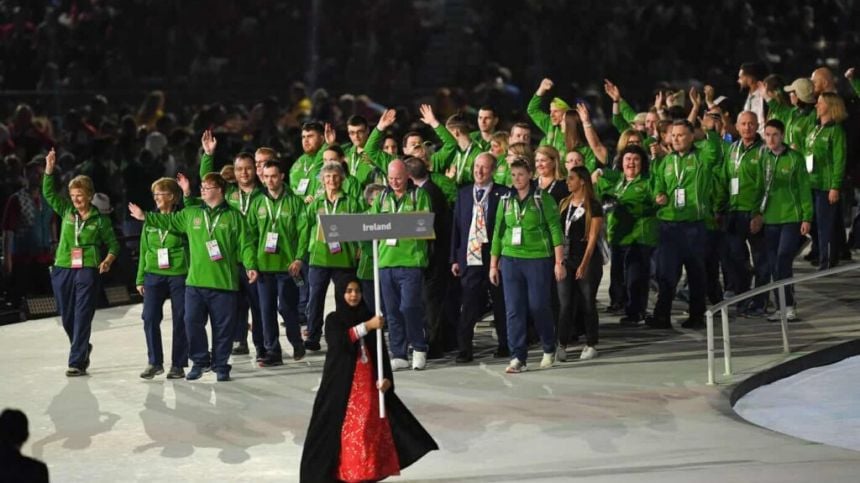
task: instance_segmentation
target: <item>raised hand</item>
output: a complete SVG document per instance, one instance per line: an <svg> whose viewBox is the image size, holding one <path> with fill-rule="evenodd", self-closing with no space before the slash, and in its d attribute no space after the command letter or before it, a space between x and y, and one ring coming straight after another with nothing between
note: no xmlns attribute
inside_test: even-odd
<svg viewBox="0 0 860 483"><path fill-rule="evenodd" d="M419 109L421 116L421 121L435 129L440 124L434 114L432 107L428 104L421 104Z"/></svg>
<svg viewBox="0 0 860 483"><path fill-rule="evenodd" d="M659 110L662 108L664 101L664 95L662 90L661 90L656 93L654 105L655 109Z"/></svg>
<svg viewBox="0 0 860 483"><path fill-rule="evenodd" d="M849 80L850 81L854 79L855 75L855 69L856 68L852 67L848 69L847 69L845 73L844 74L845 78Z"/></svg>
<svg viewBox="0 0 860 483"><path fill-rule="evenodd" d="M130 202L128 205L129 211L131 216L136 219L140 221L145 221L145 215L143 211L139 206L135 204Z"/></svg>
<svg viewBox="0 0 860 483"><path fill-rule="evenodd" d="M611 98L613 102L617 103L621 100L621 96L619 88L613 83L609 79L604 79L604 89L607 95Z"/></svg>
<svg viewBox="0 0 860 483"><path fill-rule="evenodd" d="M56 153L53 147L46 156L45 174L52 174L54 170L56 163Z"/></svg>
<svg viewBox="0 0 860 483"><path fill-rule="evenodd" d="M584 103L576 103L576 109L577 113L582 124L588 124L590 121L590 114L587 107Z"/></svg>
<svg viewBox="0 0 860 483"><path fill-rule="evenodd" d="M541 82L536 93L538 96L542 96L552 89L554 85L553 81L548 78L544 78Z"/></svg>
<svg viewBox="0 0 860 483"><path fill-rule="evenodd" d="M715 90L713 86L709 85L705 85L703 89L704 89L704 93L705 99L708 104L712 104L715 98Z"/></svg>
<svg viewBox="0 0 860 483"><path fill-rule="evenodd" d="M183 173L179 172L176 177L177 183L180 187L183 193L183 196L187 197L191 197L191 192L190 181Z"/></svg>
<svg viewBox="0 0 860 483"><path fill-rule="evenodd" d="M217 145L217 140L214 136L211 130L205 130L202 136L201 140L201 144L203 149L206 154L211 156L214 152Z"/></svg>
<svg viewBox="0 0 860 483"><path fill-rule="evenodd" d="M384 111L377 124L377 129L380 131L385 131L395 122L396 118L396 111L393 109L388 109Z"/></svg>
<svg viewBox="0 0 860 483"><path fill-rule="evenodd" d="M701 95L695 87L691 87L689 91L689 97L693 107L698 108L701 104Z"/></svg>

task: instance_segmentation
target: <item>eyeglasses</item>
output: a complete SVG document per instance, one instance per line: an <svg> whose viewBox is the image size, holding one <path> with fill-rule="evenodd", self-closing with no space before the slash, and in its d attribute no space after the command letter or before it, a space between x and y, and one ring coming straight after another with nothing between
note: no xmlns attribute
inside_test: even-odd
<svg viewBox="0 0 860 483"><path fill-rule="evenodd" d="M172 193L164 192L154 192L153 195L155 197L168 197L172 196Z"/></svg>
<svg viewBox="0 0 860 483"><path fill-rule="evenodd" d="M209 191L219 189L219 187L217 186L208 186L202 185L200 189L201 189L201 192L205 191Z"/></svg>

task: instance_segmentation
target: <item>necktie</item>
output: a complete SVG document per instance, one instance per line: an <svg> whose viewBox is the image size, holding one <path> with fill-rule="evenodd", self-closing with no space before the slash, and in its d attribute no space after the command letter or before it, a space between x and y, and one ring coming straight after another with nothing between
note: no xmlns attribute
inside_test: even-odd
<svg viewBox="0 0 860 483"><path fill-rule="evenodd" d="M479 266L483 264L482 255L482 244L489 242L488 237L486 223L486 217L483 204L483 199L486 191L483 187L476 190L473 210L473 214L468 237L467 254L467 266Z"/></svg>

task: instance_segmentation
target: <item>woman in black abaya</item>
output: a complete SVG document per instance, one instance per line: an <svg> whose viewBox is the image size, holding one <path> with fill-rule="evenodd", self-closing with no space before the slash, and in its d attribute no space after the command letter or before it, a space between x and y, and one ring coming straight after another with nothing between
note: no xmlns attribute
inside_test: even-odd
<svg viewBox="0 0 860 483"><path fill-rule="evenodd" d="M389 356L383 343L383 381L377 382L376 330L380 330L385 323L381 317L372 315L362 302L361 288L358 280L353 280L338 288L336 298L337 310L327 316L325 323L325 336L328 346L322 379L315 401L302 455L300 480L304 483L377 481L396 474L438 446L395 394ZM378 389L383 389L386 409L386 418L379 418Z"/></svg>

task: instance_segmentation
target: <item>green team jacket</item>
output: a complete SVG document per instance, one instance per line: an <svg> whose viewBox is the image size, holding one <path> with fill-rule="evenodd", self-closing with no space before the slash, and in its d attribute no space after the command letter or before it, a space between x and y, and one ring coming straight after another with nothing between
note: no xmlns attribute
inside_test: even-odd
<svg viewBox="0 0 860 483"><path fill-rule="evenodd" d="M555 147L559 152L562 157L567 151L565 141L565 137L561 130L561 127L552 125L550 115L541 108L543 98L534 94L527 106L527 112L534 123L545 135L539 143L541 145L549 145Z"/></svg>
<svg viewBox="0 0 860 483"><path fill-rule="evenodd" d="M55 255L54 266L64 268L72 268L71 254L74 248L82 248L82 267L87 268L94 268L98 266L102 259L100 252L101 245L106 245L109 253L118 256L120 247L115 235L110 218L100 213L97 208L91 206L86 220L80 220L75 209L70 200L63 198L57 193L56 180L53 174L44 174L42 184L43 194L47 202L57 215L61 222L59 242ZM81 230L76 241L76 221Z"/></svg>
<svg viewBox="0 0 860 483"><path fill-rule="evenodd" d="M766 148L758 137L749 147L744 146L743 141L739 139L723 150L722 160L718 164L715 171L717 183L716 182L715 205L718 212L735 211L759 213L764 187L763 169L761 160ZM737 178L738 194L732 194L733 178Z"/></svg>
<svg viewBox="0 0 860 483"><path fill-rule="evenodd" d="M395 157L382 150L382 142L385 134L374 127L369 135L365 144L364 153L373 165L375 166L383 172L387 174L387 169L388 165Z"/></svg>
<svg viewBox="0 0 860 483"><path fill-rule="evenodd" d="M297 260L305 260L307 256L308 224L305 203L297 196L284 189L279 198L275 199L268 192L255 199L247 217L247 222L256 242L255 249L255 254L259 270L263 272L286 272L290 264ZM269 232L277 233L277 250L273 253L266 253L267 236Z"/></svg>
<svg viewBox="0 0 860 483"><path fill-rule="evenodd" d="M249 195L240 189L237 184L228 182L224 195L227 202L230 206L240 211L246 217L250 206L255 198L259 197L262 193L259 186L255 186ZM201 157L199 172L201 179L207 174L215 171L213 156L204 153ZM199 199L188 202L189 198L186 198L186 206L190 204L198 204L202 203Z"/></svg>
<svg viewBox="0 0 860 483"><path fill-rule="evenodd" d="M813 216L812 197L809 179L804 158L799 152L786 147L786 151L778 156L768 149L764 154L762 161L765 183L765 194L762 201L761 213L765 224L774 224L795 223L803 221L811 222Z"/></svg>
<svg viewBox="0 0 860 483"><path fill-rule="evenodd" d="M179 276L187 274L189 261L188 240L183 232L159 229L145 224L140 237L139 260L136 276L136 285L143 285L145 273L166 276ZM158 257L158 249L166 248L168 252L169 268L159 268Z"/></svg>
<svg viewBox="0 0 860 483"><path fill-rule="evenodd" d="M363 211L359 202L354 198L342 192L338 196L336 204L329 201L324 193L316 198L307 207L309 242L308 250L310 254L309 265L330 268L352 268L356 266L356 252L357 244L352 242L340 242L333 254L330 245L324 241L323 235L318 223L320 214L355 214Z"/></svg>
<svg viewBox="0 0 860 483"><path fill-rule="evenodd" d="M257 268L255 249L256 239L245 219L239 211L224 202L213 208L204 205L187 207L176 213L165 214L157 213L146 213L145 223L151 227L185 233L188 239L190 259L186 285L196 287L219 290L237 291L239 287L239 263L249 270ZM219 261L210 259L207 242L211 240L216 240L222 257ZM206 220L208 216L208 227Z"/></svg>
<svg viewBox="0 0 860 483"><path fill-rule="evenodd" d="M438 173L443 174L452 179L457 186L462 186L473 182L473 168L475 159L482 151L479 144L472 141L465 150L461 149L457 141L444 126L440 125L433 129L442 141L443 145L442 148L431 156L431 171ZM449 170L453 172L448 173Z"/></svg>
<svg viewBox="0 0 860 483"><path fill-rule="evenodd" d="M769 113L775 118L783 122L785 129L785 141L787 145L802 153L806 151L805 143L810 130L814 128L817 121L816 113L814 108L809 108L802 110L796 107L779 103L772 99L768 104Z"/></svg>
<svg viewBox="0 0 860 483"><path fill-rule="evenodd" d="M480 150L480 152L485 152L489 151L491 146L491 142L484 140L482 136L480 131L474 131L469 134L470 139L475 143Z"/></svg>
<svg viewBox="0 0 860 483"><path fill-rule="evenodd" d="M627 101L622 98L619 103L619 114L613 114L611 120L612 124L617 130L620 133L632 127L632 123L637 113ZM656 142L656 139L650 136L644 136L643 145L647 153L650 148L650 145Z"/></svg>
<svg viewBox="0 0 860 483"><path fill-rule="evenodd" d="M514 191L502 197L501 205L497 211L491 250L491 255L527 259L534 259L545 258L554 256L554 247L563 245L564 238L558 206L552 196L545 193L535 195L541 191L533 189L523 202L519 201ZM521 227L521 245L515 246L512 242L512 236L515 227Z"/></svg>
<svg viewBox="0 0 860 483"><path fill-rule="evenodd" d="M318 176L323 164L323 152L327 149L328 145L324 143L321 148L313 155L304 153L297 159L291 168L289 174L289 184L293 194L303 197L310 193L310 185ZM302 179L308 179L308 187L304 190L298 190Z"/></svg>
<svg viewBox="0 0 860 483"><path fill-rule="evenodd" d="M815 190L822 190L841 189L845 172L846 152L846 139L844 130L841 124L830 122L825 125L818 125L812 128L806 139L806 154L807 170L809 166L809 156L812 156L812 170L810 174L810 187Z"/></svg>
<svg viewBox="0 0 860 483"><path fill-rule="evenodd" d="M348 168L348 175L356 179L361 190L374 181L376 168L370 158L365 151L359 152L355 145L350 144L343 146L343 148Z"/></svg>
<svg viewBox="0 0 860 483"><path fill-rule="evenodd" d="M300 197L307 206L315 199L325 194L325 187L319 175L311 179L310 183L305 195ZM341 189L350 197L359 200L363 200L363 188L357 178L348 175L343 179Z"/></svg>
<svg viewBox="0 0 860 483"><path fill-rule="evenodd" d="M859 96L860 96L860 77L856 77L850 81L850 83L855 93Z"/></svg>
<svg viewBox="0 0 860 483"><path fill-rule="evenodd" d="M657 214L658 220L675 222L704 221L713 216L713 190L715 182L714 168L719 158L721 140L714 132L708 132L706 140L695 144L691 150L683 154L673 152L664 157L658 162L657 169L651 171L654 180L653 187L654 195L665 194L668 198L668 203L659 209ZM684 189L685 197L684 207L676 204L677 189Z"/></svg>
<svg viewBox="0 0 860 483"><path fill-rule="evenodd" d="M657 245L658 239L658 222L656 218L656 214L658 207L655 203L650 181L648 177L639 175L628 183L621 172L612 170L604 170L604 174L599 180L597 186L597 192L601 199L606 196L614 197L617 201L615 209L610 211L607 217L607 236L609 244L624 246L639 244L653 247Z"/></svg>
<svg viewBox="0 0 860 483"><path fill-rule="evenodd" d="M510 168L504 156L499 159L497 163L497 167L493 175L494 183L510 187L512 184L512 177L510 172Z"/></svg>
<svg viewBox="0 0 860 483"><path fill-rule="evenodd" d="M428 264L428 241L421 239L399 239L394 246L389 245L386 240L379 240L379 268L426 268ZM398 201L393 191L387 190L378 196L371 211L372 214L387 213L431 212L430 198L425 191L419 188L410 188Z"/></svg>

